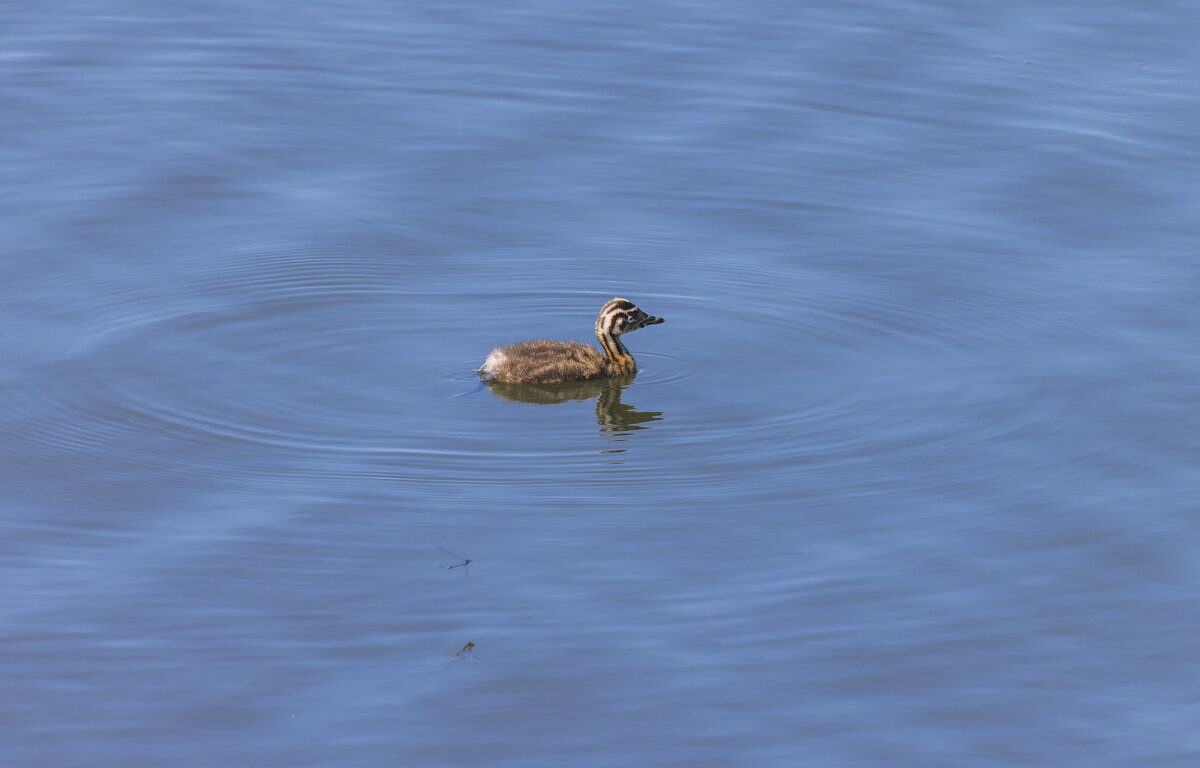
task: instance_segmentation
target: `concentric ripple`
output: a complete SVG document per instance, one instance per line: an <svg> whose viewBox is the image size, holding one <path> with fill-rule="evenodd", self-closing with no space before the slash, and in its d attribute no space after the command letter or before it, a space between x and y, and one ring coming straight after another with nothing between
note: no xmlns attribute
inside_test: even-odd
<svg viewBox="0 0 1200 768"><path fill-rule="evenodd" d="M1141 123L1186 124L1200 120L1200 107L1193 96L1197 83L1197 74L1148 61L1123 61L1118 65L1083 73L1072 74L1066 65L1056 68L1027 60L1014 70L1031 82L1036 90L1034 100L1040 106L1048 111ZM1008 67L1017 67L1016 63L997 55L996 60L1005 62Z"/></svg>
<svg viewBox="0 0 1200 768"><path fill-rule="evenodd" d="M1040 101L1047 109L1104 117L1115 117L1142 122L1172 122L1193 123L1200 120L1200 106L1194 96L1198 86L1197 78L1169 74L1146 67L1132 74L1088 82L1050 84L1046 86Z"/></svg>
<svg viewBox="0 0 1200 768"><path fill-rule="evenodd" d="M489 261L475 254L432 268L419 258L328 249L249 253L223 259L219 270L198 263L168 276L170 283L93 299L100 322L80 333L78 353L0 389L10 407L4 426L11 464L42 480L66 467L100 482L168 483L256 478L284 479L293 487L381 488L433 504L505 497L504 488L519 489L525 505L558 508L588 499L669 499L677 503L792 502L797 489L824 500L930 491L985 493L992 484L1093 471L1067 450L1057 466L1020 446L1086 427L1089 402L1105 397L1104 378L1049 357L1032 362L1025 352L1000 365L994 350L1033 338L1076 345L1089 337L1083 309L1054 301L1017 303L1001 282L970 290L897 269L862 278L831 265L736 267L730 264L703 264L672 292L652 291L652 275L639 288L512 289L536 278L542 262ZM467 376L492 346L532 337L587 338L596 306L619 291L668 320L629 338L642 370L634 381L590 397L540 406L505 401L484 390L466 395ZM474 292L454 288L459 269L509 288ZM629 267L654 262L635 249L621 256Z"/></svg>

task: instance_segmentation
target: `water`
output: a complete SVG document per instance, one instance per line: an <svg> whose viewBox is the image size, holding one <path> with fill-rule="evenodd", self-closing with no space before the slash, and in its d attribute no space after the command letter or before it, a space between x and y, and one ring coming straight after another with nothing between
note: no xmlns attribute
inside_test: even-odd
<svg viewBox="0 0 1200 768"><path fill-rule="evenodd" d="M113 766L1195 766L1200 760L1196 509L1200 422L1195 192L1200 168L1195 7L1168 1L1125 7L954 4L505 3L172 4L111 0L8 9L0 130L5 278L0 289L0 527L1 763L14 765ZM494 345L538 337L587 340L597 308L619 294L667 321L627 338L643 370L633 379L557 388L479 388L470 374ZM447 571L445 549L472 564Z"/></svg>

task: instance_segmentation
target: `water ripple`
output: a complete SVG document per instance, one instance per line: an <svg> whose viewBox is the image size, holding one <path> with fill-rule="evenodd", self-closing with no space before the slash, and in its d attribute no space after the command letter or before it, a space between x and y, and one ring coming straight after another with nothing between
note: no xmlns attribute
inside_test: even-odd
<svg viewBox="0 0 1200 768"><path fill-rule="evenodd" d="M1200 120L1200 108L1194 96L1197 86L1196 76L1173 74L1152 69L1142 64L1136 73L1089 81L1046 83L1039 97L1040 105L1051 111L1107 118L1119 118L1139 122L1168 122L1191 123Z"/></svg>
<svg viewBox="0 0 1200 768"><path fill-rule="evenodd" d="M666 325L641 332L629 342L643 368L637 379L611 391L544 407L498 401L485 392L452 399L489 346L571 327L587 335L595 309L610 292L600 289L457 291L444 269L428 273L420 259L316 249L280 250L224 260L220 270L195 262L163 294L113 292L92 301L103 321L81 337L78 355L1 389L10 409L6 437L19 465L42 475L63 464L111 476L153 467L165 477L285 477L294 483L402 486L412 497L444 495L449 488L491 485L538 488L538 503L553 505L600 490L738 502L800 487L833 499L838 494L892 495L919 489L980 489L991 483L1068 474L1069 468L1025 458L1015 446L1084 426L1083 398L1103 396L1099 381L1056 382L1052 367L1018 373L969 362L972 349L1021 341L1031 335L1075 342L1089 335L1085 324L1055 301L1028 302L1021 313L996 286L946 291L902 273L853 280L826 266L740 269L730 264L699 269L679 291L630 290L636 301L669 319ZM736 409L723 408L708 392L741 392ZM968 355L964 363L950 363L941 356L954 347ZM460 266L487 271L486 262L462 256ZM721 303L728 294L764 299ZM636 250L622 258L643 262Z"/></svg>

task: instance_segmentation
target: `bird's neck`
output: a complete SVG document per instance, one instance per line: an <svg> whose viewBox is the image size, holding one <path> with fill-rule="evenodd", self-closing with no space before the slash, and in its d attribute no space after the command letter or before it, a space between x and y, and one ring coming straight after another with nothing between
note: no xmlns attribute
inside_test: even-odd
<svg viewBox="0 0 1200 768"><path fill-rule="evenodd" d="M598 340L605 353L606 357L613 366L623 372L629 372L633 370L635 364L632 356L621 342L619 336L608 332L598 327L596 333Z"/></svg>

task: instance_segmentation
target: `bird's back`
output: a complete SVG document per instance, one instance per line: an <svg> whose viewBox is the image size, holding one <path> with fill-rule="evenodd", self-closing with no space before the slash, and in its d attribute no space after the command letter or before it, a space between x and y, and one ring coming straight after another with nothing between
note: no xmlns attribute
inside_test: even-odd
<svg viewBox="0 0 1200 768"><path fill-rule="evenodd" d="M578 342L565 342L541 339L499 347L493 350L479 371L499 380L516 383L535 383L556 382L599 378L613 375L602 351L590 345Z"/></svg>

